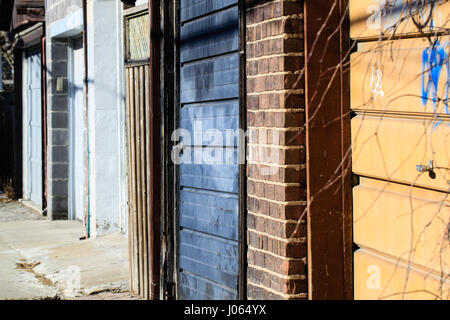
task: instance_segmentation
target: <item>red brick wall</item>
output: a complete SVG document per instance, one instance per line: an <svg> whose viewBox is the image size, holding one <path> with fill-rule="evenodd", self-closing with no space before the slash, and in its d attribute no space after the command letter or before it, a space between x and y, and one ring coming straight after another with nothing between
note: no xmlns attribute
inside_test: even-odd
<svg viewBox="0 0 450 320"><path fill-rule="evenodd" d="M246 0L246 22L247 124L249 131L247 168L248 208L248 275L247 293L249 299L301 299L307 297L306 258L307 253L306 230L306 214L300 219L306 204L304 102L304 84L302 73L304 59L303 52L303 1L293 0L280 0L258 1Z"/></svg>

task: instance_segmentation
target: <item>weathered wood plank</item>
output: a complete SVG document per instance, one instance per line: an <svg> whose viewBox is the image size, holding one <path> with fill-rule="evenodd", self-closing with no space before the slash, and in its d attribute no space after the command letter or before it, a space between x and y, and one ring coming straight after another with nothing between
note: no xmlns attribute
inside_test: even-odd
<svg viewBox="0 0 450 320"><path fill-rule="evenodd" d="M199 231L238 241L238 228L239 200L237 195L214 192L187 188L183 188L180 192L180 201L181 205L180 216L180 226Z"/></svg>
<svg viewBox="0 0 450 320"><path fill-rule="evenodd" d="M137 181L136 176L137 172L136 163L136 119L135 96L135 84L134 69L130 67L129 72L130 96L130 111L131 117L130 121L131 139L131 164L132 170L130 174L130 177L132 185L132 211L133 227L131 237L132 235L134 246L133 245L134 253L133 251L134 258L134 292L139 293L139 258L138 235L138 206Z"/></svg>
<svg viewBox="0 0 450 320"><path fill-rule="evenodd" d="M180 164L180 185L184 187L189 187L236 193L238 192L238 178L239 168L237 164Z"/></svg>
<svg viewBox="0 0 450 320"><path fill-rule="evenodd" d="M145 113L145 95L144 70L144 66L137 67L139 78L138 77L139 84L139 116L140 154L141 187L142 197L141 201L142 209L140 224L142 225L142 248L141 248L143 255L143 295L144 299L149 299L149 276L148 241L147 218L147 193L146 170L147 172L146 163L147 165L146 156L146 130L147 132Z"/></svg>
<svg viewBox="0 0 450 320"><path fill-rule="evenodd" d="M199 300L209 300L213 299L226 300L234 300L238 298L235 290L230 290L226 287L220 286L213 282L186 271L179 272L180 299Z"/></svg>
<svg viewBox="0 0 450 320"><path fill-rule="evenodd" d="M180 268L227 286L234 289L237 285L238 265L238 242L229 240L206 234L185 228L180 231L180 245L179 250Z"/></svg>
<svg viewBox="0 0 450 320"><path fill-rule="evenodd" d="M136 118L136 166L137 170L136 174L137 194L137 211L138 241L139 263L139 294L142 295L144 294L144 274L143 237L143 191L142 178L141 180L142 171L141 154L142 136L140 131L141 123L141 114L139 106L140 93L139 72L139 67L134 67L133 69L134 75L135 87L135 94L134 98Z"/></svg>
<svg viewBox="0 0 450 320"><path fill-rule="evenodd" d="M180 103L194 103L204 101L227 99L239 97L239 57L238 52L226 55L207 59L196 62L186 64L181 67L180 82Z"/></svg>
<svg viewBox="0 0 450 320"><path fill-rule="evenodd" d="M197 104L190 104L186 105L181 108L180 128L186 130L190 133L192 141L195 138L194 131L202 141L200 145L219 146L238 146L238 138L233 135L238 134L239 124L239 101L237 99L224 102L213 102Z"/></svg>
<svg viewBox="0 0 450 320"><path fill-rule="evenodd" d="M149 66L145 64L144 69L143 88L145 100L143 105L145 112L145 151L146 155L145 159L146 179L146 217L144 223L144 225L147 231L147 236L146 240L147 242L147 249L148 254L146 262L148 266L148 285L150 286L151 278L150 280L151 270L151 263L148 258L152 256L149 240L151 236L150 232L151 228L150 226L151 224L150 214L152 205L151 202L151 172L150 168L152 160L150 156L151 140L151 134L150 101L150 89ZM148 291L149 295L151 294L149 286Z"/></svg>
<svg viewBox="0 0 450 320"><path fill-rule="evenodd" d="M239 24L238 17L238 9L236 6L229 9L193 21L185 24L181 28L180 41L181 45L180 50L180 60L182 63L197 59L203 58L238 50L239 46L238 29Z"/></svg>
<svg viewBox="0 0 450 320"><path fill-rule="evenodd" d="M235 4L237 4L238 0L180 0L180 14L181 22L195 18L226 7Z"/></svg>
<svg viewBox="0 0 450 320"><path fill-rule="evenodd" d="M131 235L133 228L133 219L132 215L133 211L132 209L133 197L132 191L133 193L132 182L130 176L132 169L131 162L132 164L131 149L132 139L131 130L130 126L131 126L130 86L130 73L128 67L125 70L126 81L125 79L126 93L126 117L127 121L126 125L127 131L127 179L128 201L128 226L129 230L128 243L128 250L130 265L130 285L131 291L135 291L134 283L134 279L135 275L133 265L134 267L134 243L133 239Z"/></svg>

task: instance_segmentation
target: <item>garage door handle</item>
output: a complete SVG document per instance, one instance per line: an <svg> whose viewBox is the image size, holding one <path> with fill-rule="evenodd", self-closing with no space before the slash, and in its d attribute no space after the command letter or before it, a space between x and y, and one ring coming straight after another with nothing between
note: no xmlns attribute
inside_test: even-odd
<svg viewBox="0 0 450 320"><path fill-rule="evenodd" d="M433 170L433 160L430 160L429 165L416 165L416 170L422 173L432 170Z"/></svg>
<svg viewBox="0 0 450 320"><path fill-rule="evenodd" d="M430 160L429 163L429 165L416 165L416 170L422 173L428 172L430 177L430 178L435 179L436 177L436 175L434 171L433 172L434 167L433 160Z"/></svg>

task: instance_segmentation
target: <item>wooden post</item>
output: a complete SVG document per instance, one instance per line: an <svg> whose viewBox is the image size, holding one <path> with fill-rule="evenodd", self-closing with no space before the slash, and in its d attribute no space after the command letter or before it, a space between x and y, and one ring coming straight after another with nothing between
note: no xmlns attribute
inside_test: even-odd
<svg viewBox="0 0 450 320"><path fill-rule="evenodd" d="M308 242L308 299L351 299L353 294L352 281L352 223L351 200L350 131L348 87L348 70L345 74L343 63L349 61L349 51L348 0L324 0L319 4L312 0L305 0L304 14L305 40L305 80L307 152Z"/></svg>
<svg viewBox="0 0 450 320"><path fill-rule="evenodd" d="M131 147L132 143L131 132L131 114L130 110L131 106L130 99L130 80L129 82L130 73L128 68L125 69L126 79L126 107L127 125L126 123L127 131L127 156L128 154L127 163L127 171L128 175L127 179L128 195L128 230L129 234L128 239L128 248L130 267L130 287L131 291L135 291L134 282L134 255L134 241L132 241L133 223L133 216L132 205L133 193L132 183L130 177L132 170L132 166Z"/></svg>
<svg viewBox="0 0 450 320"><path fill-rule="evenodd" d="M150 231L151 269L151 299L159 300L160 262L160 215L161 203L160 193L162 184L161 183L160 160L161 155L160 142L160 131L161 127L160 116L160 53L160 0L150 0L149 12L150 16L150 110L151 132L150 164L151 188L151 207L149 223Z"/></svg>

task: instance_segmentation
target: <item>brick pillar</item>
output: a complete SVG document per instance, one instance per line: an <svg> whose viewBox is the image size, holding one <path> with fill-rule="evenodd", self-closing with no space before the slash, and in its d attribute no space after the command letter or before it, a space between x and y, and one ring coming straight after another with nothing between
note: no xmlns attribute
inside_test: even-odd
<svg viewBox="0 0 450 320"><path fill-rule="evenodd" d="M303 299L307 297L306 258L307 253L306 226L305 134L304 119L304 83L301 71L303 67L303 1L294 0L284 1L247 1L246 18L247 125L249 130L247 169L248 201L248 249L247 294L249 299Z"/></svg>

